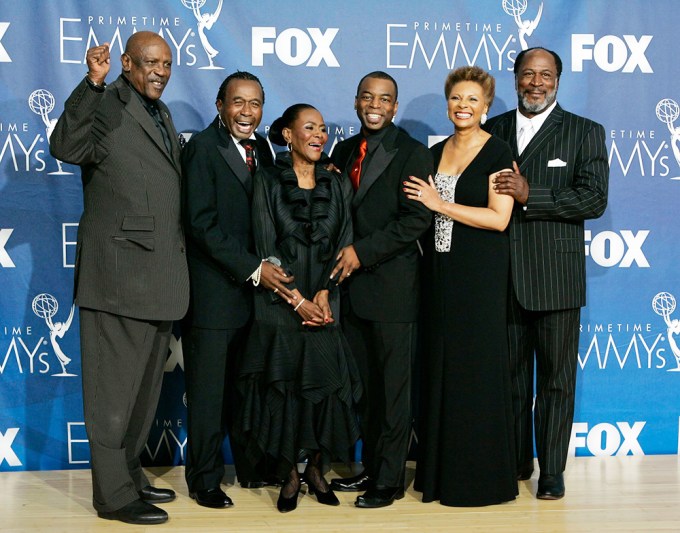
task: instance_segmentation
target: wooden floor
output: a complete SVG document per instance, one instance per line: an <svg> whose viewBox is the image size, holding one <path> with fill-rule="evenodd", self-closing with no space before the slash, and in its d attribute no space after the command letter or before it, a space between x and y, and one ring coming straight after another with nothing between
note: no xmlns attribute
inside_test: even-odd
<svg viewBox="0 0 680 533"><path fill-rule="evenodd" d="M183 477L183 467L153 470L150 477L156 486L173 488L179 495L173 503L161 505L171 515L167 524L143 527L98 519L90 503L90 470L0 473L0 532L44 531L52 533L102 531L262 532L266 531L297 532L347 532L382 531L389 533L400 531L504 531L521 532L540 531L569 532L592 531L680 531L680 455L611 458L571 458L565 475L566 497L559 501L540 501L534 498L538 478L520 483L520 495L515 502L483 508L450 508L434 503L420 503L420 495L411 489L414 464L409 464L408 473L410 484L405 498L384 509L357 509L352 505L357 494L339 493L340 507L323 506L303 491L296 511L283 515L274 508L279 489L248 490L228 484L225 489L235 503L233 508L216 510L200 507L189 498ZM328 477L350 474L347 467L339 465Z"/></svg>

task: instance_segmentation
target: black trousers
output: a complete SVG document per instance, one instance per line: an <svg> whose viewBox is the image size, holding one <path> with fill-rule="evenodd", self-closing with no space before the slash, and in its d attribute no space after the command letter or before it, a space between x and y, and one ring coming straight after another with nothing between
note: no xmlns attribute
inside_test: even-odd
<svg viewBox="0 0 680 533"><path fill-rule="evenodd" d="M509 305L509 331L510 365L518 467L533 460L533 435L535 431L536 451L541 472L548 474L558 474L565 470L574 412L576 373L579 334L580 308L552 311L528 311L522 308L512 290ZM535 405L532 413L534 402L534 367L536 380Z"/></svg>
<svg viewBox="0 0 680 533"><path fill-rule="evenodd" d="M343 328L357 363L361 376L364 394L358 406L363 443L362 460L366 473L374 479L376 484L391 487L403 487L406 461L411 430L411 370L415 347L416 323L386 323L367 321L350 312L343 316Z"/></svg>
<svg viewBox="0 0 680 533"><path fill-rule="evenodd" d="M89 309L80 308L80 322L84 418L90 446L93 489L93 505L97 511L114 511L139 498L137 491L150 484L141 467L140 456L144 449L155 415L162 384L163 370L167 357L172 327L172 321L143 321Z"/></svg>
<svg viewBox="0 0 680 533"><path fill-rule="evenodd" d="M248 328L228 329L207 329L190 326L183 334L183 346L188 413L188 437L185 474L188 487L191 492L219 487L224 474L223 443L230 429L238 403L236 387L238 360L241 355ZM230 442L238 482L257 481L262 477L246 458L243 448L234 438Z"/></svg>

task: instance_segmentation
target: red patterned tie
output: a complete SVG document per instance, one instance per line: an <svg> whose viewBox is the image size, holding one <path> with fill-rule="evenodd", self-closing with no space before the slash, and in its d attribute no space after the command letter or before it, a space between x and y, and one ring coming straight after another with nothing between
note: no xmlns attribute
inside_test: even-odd
<svg viewBox="0 0 680 533"><path fill-rule="evenodd" d="M366 155L367 151L367 139L363 137L360 143L357 157L349 173L350 178L355 191L359 188L360 179L361 175L362 163Z"/></svg>
<svg viewBox="0 0 680 533"><path fill-rule="evenodd" d="M254 145L252 141L248 139L240 140L240 144L244 147L246 155L246 164L250 172L251 176L253 176L256 168L255 153Z"/></svg>

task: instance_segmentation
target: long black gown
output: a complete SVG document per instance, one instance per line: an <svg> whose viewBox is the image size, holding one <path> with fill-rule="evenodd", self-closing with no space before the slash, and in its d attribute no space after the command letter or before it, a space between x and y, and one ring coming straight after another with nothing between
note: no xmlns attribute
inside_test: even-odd
<svg viewBox="0 0 680 533"><path fill-rule="evenodd" d="M306 452L321 450L324 463L337 458L349 462L349 451L360 435L353 407L360 397L361 387L355 363L340 327L339 292L329 277L339 250L353 241L350 205L352 193L350 182L328 172L319 164L316 168L316 187L312 190L299 189L288 153L279 154L276 167L255 176L253 198L253 227L256 249L261 257L275 256L295 277L294 284L305 298L312 299L320 289L330 288L329 299L335 323L322 327L304 327L300 316L290 304L268 291L258 291L255 296L255 319L239 369L237 387L244 400L242 409L236 416L235 435L245 446L250 459L256 464L264 460L275 464L279 478L285 478L293 466Z"/></svg>
<svg viewBox="0 0 680 533"><path fill-rule="evenodd" d="M424 401L415 486L423 495L423 502L439 500L441 504L452 506L482 506L514 500L518 492L516 477L508 353L506 310L509 273L509 244L507 232L481 230L454 221L449 252L435 251L435 223L427 235L425 244L424 293L422 320L424 331L423 355ZM455 203L479 207L488 206L488 174L513 166L509 145L492 136L460 176L455 187ZM442 155L444 141L432 147L437 167Z"/></svg>

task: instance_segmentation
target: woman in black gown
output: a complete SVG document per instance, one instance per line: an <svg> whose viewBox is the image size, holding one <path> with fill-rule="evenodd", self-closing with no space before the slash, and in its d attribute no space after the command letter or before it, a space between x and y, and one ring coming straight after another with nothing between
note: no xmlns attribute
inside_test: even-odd
<svg viewBox="0 0 680 533"><path fill-rule="evenodd" d="M509 373L506 307L509 273L509 244L506 230L513 208L512 197L494 192L492 179L498 171L512 167L511 151L506 143L482 130L480 124L485 118L494 96L494 78L478 67L462 67L450 73L445 84L449 118L455 126L455 133L432 148L437 174L426 182L415 177L405 188L410 199L421 202L435 212L434 222L425 242L424 294L423 303L424 347L423 370L425 376L423 427L419 435L419 452L415 488L423 492L423 502L439 500L441 504L453 506L481 506L514 500L517 494Z"/></svg>
<svg viewBox="0 0 680 533"><path fill-rule="evenodd" d="M277 504L280 512L296 509L300 482L296 463L307 458L305 477L310 493L314 493L321 504L338 505L338 500L323 477L324 467L330 459L339 458L349 461L348 453L360 434L352 407L361 395L358 374L348 346L339 326L339 294L330 276L338 251L353 241L350 205L352 193L350 182L327 170L319 163L328 137L321 113L308 104L295 104L270 126L269 139L276 144L288 146L288 151L278 154L275 167L255 176L253 198L253 228L256 250L266 260L279 263L293 274L294 280L289 287L298 297L290 303L265 290L255 295L255 320L239 370L238 386L244 399L244 408L237 416L237 434L255 464L264 458L275 463L280 478L285 479Z"/></svg>

